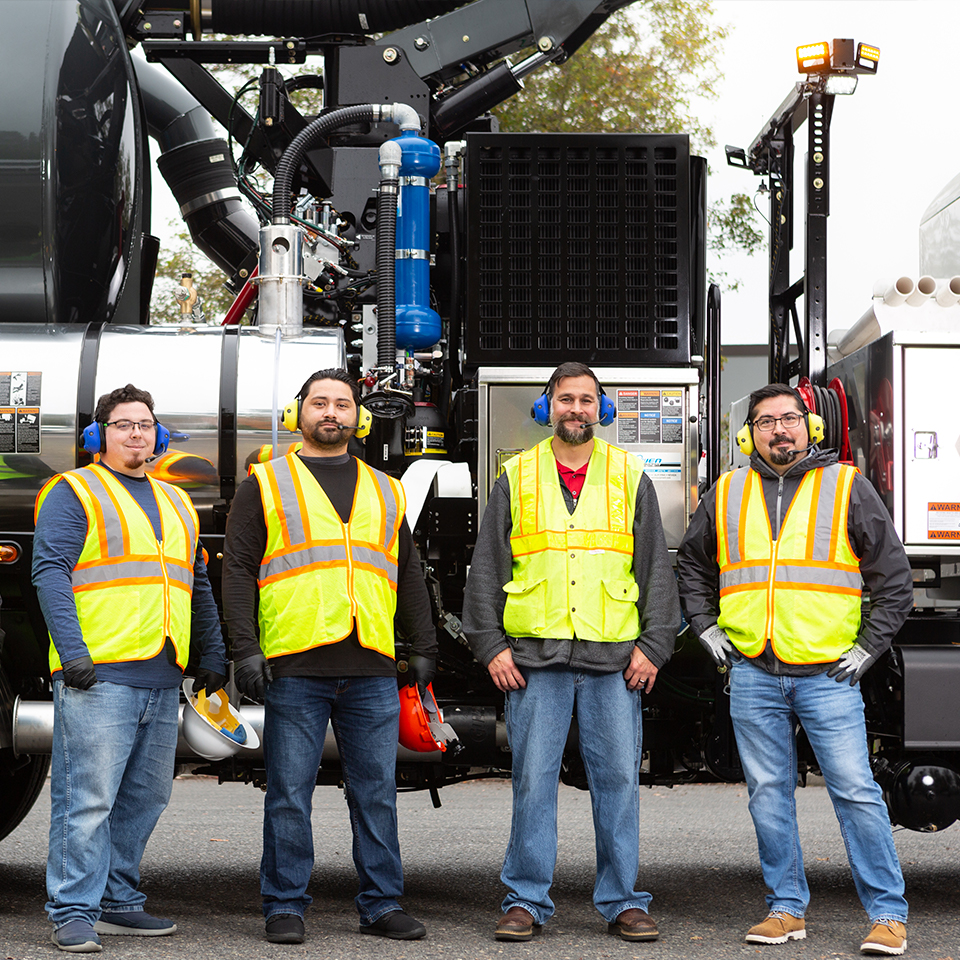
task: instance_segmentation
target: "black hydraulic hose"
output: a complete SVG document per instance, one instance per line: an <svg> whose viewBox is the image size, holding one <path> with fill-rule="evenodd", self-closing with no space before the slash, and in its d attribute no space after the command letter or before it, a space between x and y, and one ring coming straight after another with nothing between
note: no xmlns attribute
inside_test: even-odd
<svg viewBox="0 0 960 960"><path fill-rule="evenodd" d="M342 126L358 122L368 122L376 119L374 105L367 104L340 108L323 115L304 128L291 142L277 165L274 184L272 212L272 223L276 225L290 223L291 189L292 181L308 148L319 138Z"/></svg>
<svg viewBox="0 0 960 960"><path fill-rule="evenodd" d="M399 184L397 178L386 178L380 181L377 208L376 257L377 267L378 366L382 369L394 369L396 362L396 306L395 283L395 249L397 205Z"/></svg>

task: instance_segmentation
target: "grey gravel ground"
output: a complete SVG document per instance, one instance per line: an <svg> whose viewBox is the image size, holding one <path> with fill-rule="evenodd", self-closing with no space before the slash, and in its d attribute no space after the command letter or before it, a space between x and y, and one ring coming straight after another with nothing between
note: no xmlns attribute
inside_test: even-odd
<svg viewBox="0 0 960 960"><path fill-rule="evenodd" d="M191 778L176 781L171 805L154 833L141 867L150 911L177 920L179 933L165 938L105 938L104 957L223 960L234 958L324 957L399 960L463 960L510 957L557 960L616 958L763 958L781 960L855 957L868 925L854 891L832 807L821 785L798 790L803 842L813 897L807 920L808 939L780 946L761 947L742 943L743 932L765 914L764 893L743 785L706 785L641 791L641 886L655 893L651 911L663 933L658 943L631 944L610 936L590 903L595 863L589 796L572 788L560 787L561 837L554 890L557 912L542 936L527 944L498 943L491 938L503 892L498 873L509 829L510 785L500 781L478 781L441 790L442 808L435 811L426 793L400 794L399 810L406 879L405 907L428 926L428 939L410 944L359 935L352 899L356 889L345 803L339 789L317 788L313 826L318 854L311 890L315 901L307 916L307 942L301 946L273 946L262 939L258 886L262 793L248 786ZM931 837L901 830L896 835L911 905L908 955L926 960L960 960L960 827ZM63 956L49 941L50 928L43 914L48 795L46 790L24 823L0 845L0 960Z"/></svg>

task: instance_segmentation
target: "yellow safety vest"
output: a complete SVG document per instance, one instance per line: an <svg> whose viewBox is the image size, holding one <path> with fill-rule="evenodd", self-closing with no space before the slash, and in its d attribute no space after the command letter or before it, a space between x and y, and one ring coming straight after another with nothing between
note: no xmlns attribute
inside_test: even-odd
<svg viewBox="0 0 960 960"><path fill-rule="evenodd" d="M502 587L507 595L504 613L504 631L510 636L617 642L637 639L641 630L636 603L640 592L633 573L633 528L637 490L642 476L642 462L622 449L595 438L583 488L573 513L569 513L564 501L550 438L506 463L511 495L513 579Z"/></svg>
<svg viewBox="0 0 960 960"><path fill-rule="evenodd" d="M861 584L859 560L848 539L849 494L857 470L845 465L835 464L807 471L783 521L777 541L773 540L759 473L752 469L740 469L724 474L717 483L716 517L720 587L720 614L717 622L740 652L750 659L760 655L769 640L779 660L796 664L833 662L855 642L860 628Z"/></svg>
<svg viewBox="0 0 960 960"><path fill-rule="evenodd" d="M253 471L259 482L268 538L259 573L259 618L261 646L267 658L290 654L341 641L351 634L355 620L360 644L393 658L400 527L404 520L405 498L401 484L358 460L357 484L349 522L344 525L319 483L295 453L254 466Z"/></svg>
<svg viewBox="0 0 960 960"><path fill-rule="evenodd" d="M176 649L176 662L183 670L189 658L194 563L199 535L199 519L188 495L175 487L148 477L158 505L163 535L162 542L157 540L152 523L122 483L105 467L96 464L53 477L41 490L36 499L35 520L47 494L63 478L75 492L87 515L88 529L83 548L71 578L81 632L94 663L146 660L159 654L168 636ZM51 673L61 668L60 656L51 640L49 655Z"/></svg>

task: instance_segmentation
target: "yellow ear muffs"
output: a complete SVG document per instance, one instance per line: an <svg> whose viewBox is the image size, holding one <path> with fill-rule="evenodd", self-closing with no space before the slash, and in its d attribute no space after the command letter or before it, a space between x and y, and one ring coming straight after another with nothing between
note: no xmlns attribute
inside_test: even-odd
<svg viewBox="0 0 960 960"><path fill-rule="evenodd" d="M370 433L373 417L371 411L361 404L358 409L358 425L355 435L356 439L361 439L365 437Z"/></svg>
<svg viewBox="0 0 960 960"><path fill-rule="evenodd" d="M285 406L280 417L281 424L288 430L292 432L297 432L299 428L300 398L295 398ZM355 436L360 439L365 437L370 433L373 417L370 411L361 404L358 409L358 423Z"/></svg>
<svg viewBox="0 0 960 960"><path fill-rule="evenodd" d="M818 443L824 439L825 431L824 421L819 415L812 413L807 413L807 425L809 440L810 444Z"/></svg>
<svg viewBox="0 0 960 960"><path fill-rule="evenodd" d="M284 408L280 417L280 423L288 430L295 433L299 427L300 400L298 396L288 403Z"/></svg>
<svg viewBox="0 0 960 960"><path fill-rule="evenodd" d="M747 421L742 428L736 434L735 439L743 455L748 457L753 453L755 448L752 435L751 426Z"/></svg>

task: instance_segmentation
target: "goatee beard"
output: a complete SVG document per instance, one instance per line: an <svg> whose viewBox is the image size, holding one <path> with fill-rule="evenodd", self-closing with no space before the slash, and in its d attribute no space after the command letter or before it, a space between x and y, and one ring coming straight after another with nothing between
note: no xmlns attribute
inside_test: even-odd
<svg viewBox="0 0 960 960"><path fill-rule="evenodd" d="M593 425L571 427L567 425L572 423L579 424L586 422L575 418L569 418L559 422L556 427L556 434L559 439L564 442L571 445L581 445L588 442L593 439L594 435Z"/></svg>

